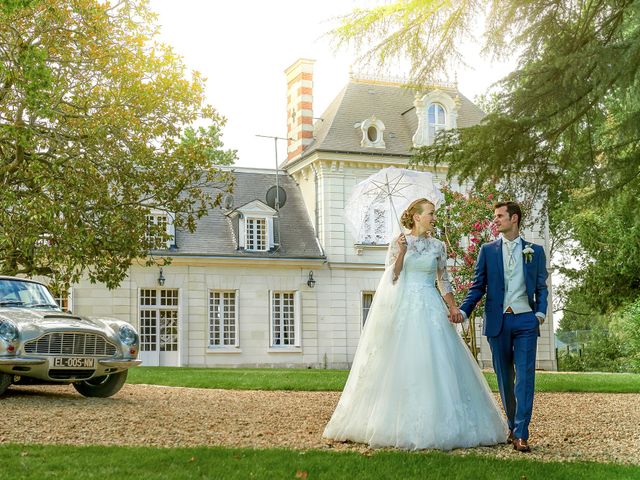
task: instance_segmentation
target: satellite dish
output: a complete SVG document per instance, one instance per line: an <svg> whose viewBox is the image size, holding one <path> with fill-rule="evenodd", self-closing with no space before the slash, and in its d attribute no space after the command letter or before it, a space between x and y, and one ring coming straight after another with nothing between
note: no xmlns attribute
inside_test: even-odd
<svg viewBox="0 0 640 480"><path fill-rule="evenodd" d="M278 192L279 207L283 207L285 205L287 196L285 190L281 187L272 186L268 190L266 194L266 203L272 208L276 209L275 205L276 201L276 192Z"/></svg>
<svg viewBox="0 0 640 480"><path fill-rule="evenodd" d="M233 208L234 202L234 198L232 194L228 194L224 196L223 201L223 206L226 210L230 210Z"/></svg>

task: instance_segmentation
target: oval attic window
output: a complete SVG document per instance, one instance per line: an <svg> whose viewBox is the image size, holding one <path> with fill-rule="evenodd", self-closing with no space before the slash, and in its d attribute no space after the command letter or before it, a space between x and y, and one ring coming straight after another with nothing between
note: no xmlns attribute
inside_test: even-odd
<svg viewBox="0 0 640 480"><path fill-rule="evenodd" d="M378 138L378 131L376 127L372 125L367 130L367 137L369 141L373 143L377 142Z"/></svg>

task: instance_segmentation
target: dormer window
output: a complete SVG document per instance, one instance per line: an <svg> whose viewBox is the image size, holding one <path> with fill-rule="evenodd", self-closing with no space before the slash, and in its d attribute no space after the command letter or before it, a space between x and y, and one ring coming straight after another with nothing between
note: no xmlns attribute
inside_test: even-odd
<svg viewBox="0 0 640 480"><path fill-rule="evenodd" d="M370 143L376 143L378 140L379 135L377 127L372 125L367 130L367 137Z"/></svg>
<svg viewBox="0 0 640 480"><path fill-rule="evenodd" d="M414 102L418 119L418 126L413 138L414 147L419 147L433 144L439 131L457 128L457 123L458 101L453 99L448 93L440 90L435 90L427 94L416 98Z"/></svg>
<svg viewBox="0 0 640 480"><path fill-rule="evenodd" d="M153 209L146 215L147 227L145 234L145 239L151 250L161 250L168 249L175 244L175 229L172 215L165 211Z"/></svg>
<svg viewBox="0 0 640 480"><path fill-rule="evenodd" d="M427 120L428 124L428 130L429 138L435 139L438 132L443 130L447 128L446 119L446 112L444 108L441 104L437 103L432 103L428 108L428 116Z"/></svg>
<svg viewBox="0 0 640 480"><path fill-rule="evenodd" d="M374 116L370 117L355 126L361 128L362 133L361 147L379 148L385 148L384 136L385 124Z"/></svg>
<svg viewBox="0 0 640 480"><path fill-rule="evenodd" d="M268 250L268 233L267 218L245 218L246 237L246 244L245 246L246 250L259 251L264 251Z"/></svg>
<svg viewBox="0 0 640 480"><path fill-rule="evenodd" d="M253 252L263 252L271 250L276 247L276 243L274 223L278 214L275 210L259 200L255 200L234 210L230 215L238 217L237 230L238 248Z"/></svg>

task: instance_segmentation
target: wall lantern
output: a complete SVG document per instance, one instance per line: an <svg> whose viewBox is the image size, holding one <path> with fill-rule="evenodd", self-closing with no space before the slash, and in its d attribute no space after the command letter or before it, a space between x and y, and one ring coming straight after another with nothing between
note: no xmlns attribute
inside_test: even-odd
<svg viewBox="0 0 640 480"><path fill-rule="evenodd" d="M166 278L163 276L163 271L162 266L159 271L159 275L157 280L159 285L162 286L164 286Z"/></svg>
<svg viewBox="0 0 640 480"><path fill-rule="evenodd" d="M315 287L316 282L313 277L313 271L309 271L307 283L308 287L313 288Z"/></svg>

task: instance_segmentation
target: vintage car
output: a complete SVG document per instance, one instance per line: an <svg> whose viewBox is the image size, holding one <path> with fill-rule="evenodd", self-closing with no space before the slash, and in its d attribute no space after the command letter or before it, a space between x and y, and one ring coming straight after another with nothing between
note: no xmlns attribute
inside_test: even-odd
<svg viewBox="0 0 640 480"><path fill-rule="evenodd" d="M109 397L118 392L126 381L128 369L141 363L137 358L139 349L139 337L135 329L125 321L108 318L88 318L75 315L61 310L44 284L34 281L20 278L0 276L0 396L13 384L72 384L79 393L88 397Z"/></svg>

